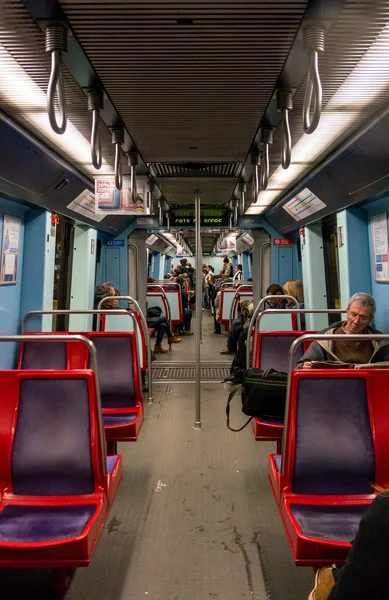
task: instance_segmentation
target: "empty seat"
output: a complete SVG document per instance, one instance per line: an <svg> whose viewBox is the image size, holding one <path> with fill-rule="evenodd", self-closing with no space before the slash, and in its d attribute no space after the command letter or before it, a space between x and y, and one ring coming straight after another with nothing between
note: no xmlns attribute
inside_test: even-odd
<svg viewBox="0 0 389 600"><path fill-rule="evenodd" d="M389 383L388 370L350 371L295 371L292 376L290 403L285 443L282 458L278 455L269 455L269 478L296 564L317 566L331 562L342 564L350 548L350 543L358 530L359 522L375 495L373 485L384 485L389 479L389 467L385 459L387 447L389 408L382 393Z"/></svg>
<svg viewBox="0 0 389 600"><path fill-rule="evenodd" d="M97 350L99 383L104 426L108 445L108 454L116 453L116 444L120 441L136 441L144 419L143 410L143 399L141 391L140 374L136 346L136 334L132 332L102 332L86 334L95 345Z"/></svg>
<svg viewBox="0 0 389 600"><path fill-rule="evenodd" d="M41 567L66 568L88 565L99 538L121 478L121 457L111 457L104 474L104 443L100 437L100 420L95 383L95 374L91 371L38 371L16 370L0 372L0 388L2 392L2 413L0 447L0 567Z"/></svg>

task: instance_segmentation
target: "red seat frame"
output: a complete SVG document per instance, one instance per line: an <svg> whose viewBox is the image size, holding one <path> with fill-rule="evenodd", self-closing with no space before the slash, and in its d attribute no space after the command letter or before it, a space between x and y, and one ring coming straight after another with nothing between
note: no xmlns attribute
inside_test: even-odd
<svg viewBox="0 0 389 600"><path fill-rule="evenodd" d="M96 509L81 534L74 537L36 542L12 542L0 541L0 567L21 568L29 567L50 568L70 568L88 566L109 513L109 507L119 486L121 478L121 457L117 457L113 477L103 474L103 452L100 441L98 407L94 372L90 370L60 371L40 371L14 370L0 372L0 385L2 392L2 417L0 421L0 488L0 512L7 506L42 507L96 505ZM93 494L57 496L17 495L13 493L12 474L12 455L20 395L20 385L23 380L54 380L86 379L89 399L90 421L89 434L92 469L94 482Z"/></svg>
<svg viewBox="0 0 389 600"><path fill-rule="evenodd" d="M375 497L373 485L385 487L389 481L389 466L387 459L389 452L389 407L386 396L383 392L389 386L389 369L373 369L371 370L312 370L295 370L292 375L290 403L286 435L282 458L284 465L284 474L275 466L279 456L272 454L268 456L268 476L292 553L295 563L300 566L313 566L317 567L333 562L339 565L343 564L351 546L349 542L337 541L304 535L291 509L291 505L297 505L325 507L354 507L366 505L366 509ZM348 495L324 495L298 494L294 492L293 485L296 451L296 441L298 385L302 378L316 379L361 378L366 381L367 404L373 443L375 466L375 475L371 493ZM312 440L316 432L312 431Z"/></svg>

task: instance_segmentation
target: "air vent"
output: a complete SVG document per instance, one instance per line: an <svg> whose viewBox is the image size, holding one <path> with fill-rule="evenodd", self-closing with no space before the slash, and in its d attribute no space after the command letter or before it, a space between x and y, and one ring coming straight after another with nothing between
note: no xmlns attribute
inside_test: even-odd
<svg viewBox="0 0 389 600"><path fill-rule="evenodd" d="M237 177L239 174L243 163L239 162L229 162L225 163L151 163L148 165L157 177L214 177L226 178Z"/></svg>

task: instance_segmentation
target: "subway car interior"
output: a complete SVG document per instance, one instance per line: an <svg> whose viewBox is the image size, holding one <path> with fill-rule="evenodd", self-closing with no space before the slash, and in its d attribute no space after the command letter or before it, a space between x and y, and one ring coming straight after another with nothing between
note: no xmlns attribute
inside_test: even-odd
<svg viewBox="0 0 389 600"><path fill-rule="evenodd" d="M389 2L385 0L0 0L0 596L26 600L213 600L326 600L347 573L343 568L364 516L389 486L389 374L385 352L389 339ZM330 598L389 598L379 590L378 566L364 577L370 592ZM281 401L279 414L262 387L278 376ZM320 596L323 572L334 579ZM257 407L248 411L243 408L250 399Z"/></svg>

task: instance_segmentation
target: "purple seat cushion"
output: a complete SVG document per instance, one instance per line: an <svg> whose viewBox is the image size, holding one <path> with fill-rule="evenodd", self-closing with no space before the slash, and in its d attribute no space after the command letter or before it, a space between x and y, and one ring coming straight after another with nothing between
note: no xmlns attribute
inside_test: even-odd
<svg viewBox="0 0 389 600"><path fill-rule="evenodd" d="M25 379L21 381L18 413L12 453L12 481L14 494L47 496L89 494L94 492L94 480L91 460L89 398L87 380L81 379Z"/></svg>
<svg viewBox="0 0 389 600"><path fill-rule="evenodd" d="M13 506L7 505L0 513L0 542L34 543L65 539L81 535L89 521L95 513L97 507L94 503L89 505L67 506Z"/></svg>
<svg viewBox="0 0 389 600"><path fill-rule="evenodd" d="M111 456L107 456L107 469L108 473L112 474L116 466L116 465L120 459L121 458L117 455L109 455Z"/></svg>
<svg viewBox="0 0 389 600"><path fill-rule="evenodd" d="M134 382L134 370L131 340L131 336L91 336L90 339L95 344L98 355L98 364L100 392L102 408L131 408L135 406L136 402Z"/></svg>
<svg viewBox="0 0 389 600"><path fill-rule="evenodd" d="M277 472L281 472L282 455L274 455L273 458L274 462Z"/></svg>
<svg viewBox="0 0 389 600"><path fill-rule="evenodd" d="M66 342L24 342L24 346L21 365L21 369L26 370L67 370ZM38 335L36 339L40 339Z"/></svg>
<svg viewBox="0 0 389 600"><path fill-rule="evenodd" d="M300 336L274 336L275 335L261 337L260 358L260 368L264 370L270 368L286 373L288 372L288 363L290 346ZM303 355L303 345L301 344L297 349L295 355L295 365Z"/></svg>
<svg viewBox="0 0 389 600"><path fill-rule="evenodd" d="M373 442L367 405L366 388L365 380L361 378L328 378L324 377L319 379L301 379L298 386L296 430L296 449L293 484L293 492L299 494L338 495L371 493L375 475L375 463Z"/></svg>
<svg viewBox="0 0 389 600"><path fill-rule="evenodd" d="M304 535L325 540L331 540L339 542L350 542L354 539L358 529L360 521L368 509L368 505L340 506L324 506L291 504L290 508L293 515L297 521Z"/></svg>
<svg viewBox="0 0 389 600"><path fill-rule="evenodd" d="M125 425L134 422L138 415L138 413L119 413L117 414L108 414L103 415L103 420L104 426Z"/></svg>

